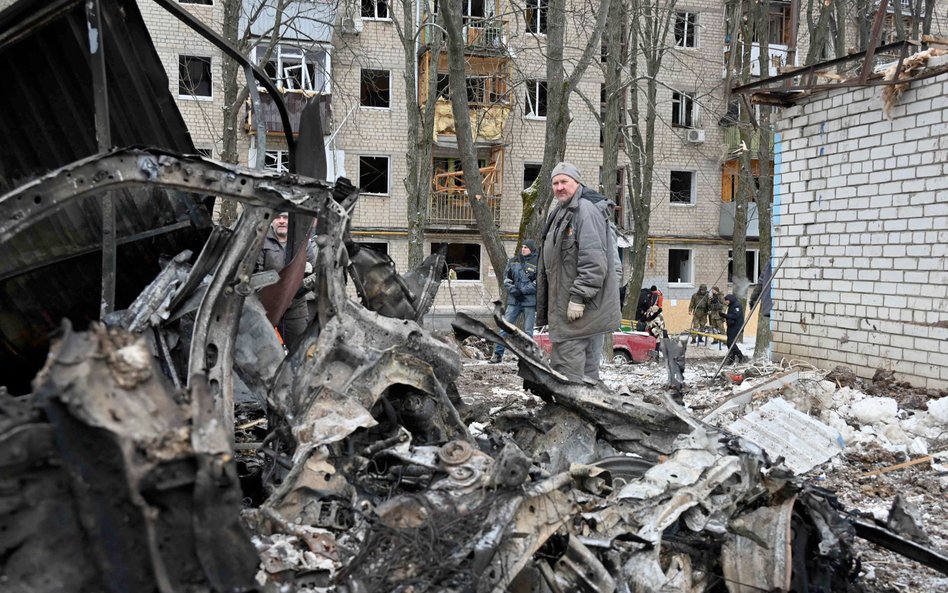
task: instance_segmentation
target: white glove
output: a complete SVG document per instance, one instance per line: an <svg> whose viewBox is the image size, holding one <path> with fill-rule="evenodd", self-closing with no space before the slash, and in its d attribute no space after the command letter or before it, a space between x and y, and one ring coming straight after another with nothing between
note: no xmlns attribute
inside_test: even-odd
<svg viewBox="0 0 948 593"><path fill-rule="evenodd" d="M568 305L567 314L567 319L570 321L574 321L578 319L583 315L585 306L583 303L577 303L570 301Z"/></svg>

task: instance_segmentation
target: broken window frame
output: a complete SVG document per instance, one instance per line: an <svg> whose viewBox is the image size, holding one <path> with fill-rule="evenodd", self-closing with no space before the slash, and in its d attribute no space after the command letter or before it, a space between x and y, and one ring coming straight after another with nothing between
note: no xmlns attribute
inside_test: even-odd
<svg viewBox="0 0 948 593"><path fill-rule="evenodd" d="M213 57L187 54L178 54L178 98L182 99L210 101L214 99ZM202 63L204 67L199 82L195 85L187 84L192 80L191 64ZM207 87L207 94L195 94L206 81Z"/></svg>
<svg viewBox="0 0 948 593"><path fill-rule="evenodd" d="M760 250L756 248L747 248L745 252L747 278L752 284L756 284L759 272L760 256ZM733 283L733 251L729 249L728 255L727 279L728 283Z"/></svg>
<svg viewBox="0 0 948 593"><path fill-rule="evenodd" d="M364 68L360 70L360 108L367 109L378 109L391 110L391 71L383 69L370 69ZM387 82L385 87L380 87L378 83L381 79L381 73L384 73ZM385 104L373 104L376 102ZM374 76L368 73L375 73ZM371 79L366 77L371 75Z"/></svg>
<svg viewBox="0 0 948 593"><path fill-rule="evenodd" d="M667 255L668 267L666 277L669 286L692 286L694 282L694 250L685 248L668 248ZM672 275L672 258L673 252L683 252L687 253L687 258L678 264L678 274L673 280ZM681 272L685 272L683 280ZM686 268L682 269L683 264Z"/></svg>
<svg viewBox="0 0 948 593"><path fill-rule="evenodd" d="M434 254L438 252L443 244L447 244L448 248L446 256L446 269L456 271L462 269L461 273L456 278L452 278L450 282L481 282L483 278L482 268L483 250L479 243L474 243L447 240L443 241L431 241L428 253ZM444 271L441 277L442 282L447 280L447 275ZM476 269L476 277L461 277L475 274ZM476 248L476 255L473 249Z"/></svg>
<svg viewBox="0 0 948 593"><path fill-rule="evenodd" d="M289 151L280 149L280 150L265 150L264 170L282 173L289 173Z"/></svg>
<svg viewBox="0 0 948 593"><path fill-rule="evenodd" d="M681 91L672 91L672 126L680 128L693 129L697 127L697 105L694 94Z"/></svg>
<svg viewBox="0 0 948 593"><path fill-rule="evenodd" d="M530 79L525 81L527 93L526 93L524 114L527 119L541 119L545 120L547 116L548 101L547 88L547 81L538 79Z"/></svg>
<svg viewBox="0 0 948 593"><path fill-rule="evenodd" d="M673 31L675 39L675 47L684 49L695 49L699 47L698 28L698 13L689 11L680 11L676 13Z"/></svg>
<svg viewBox="0 0 948 593"><path fill-rule="evenodd" d="M525 31L533 35L546 35L547 31L548 8L548 4L547 0L527 0L523 10Z"/></svg>
<svg viewBox="0 0 948 593"><path fill-rule="evenodd" d="M263 45L257 45L251 50L250 59L263 70L278 89L289 91L306 91L328 95L331 91L331 55L329 47L320 45L307 49L291 45L281 44L273 47L268 62L262 62L268 48Z"/></svg>
<svg viewBox="0 0 948 593"><path fill-rule="evenodd" d="M377 21L391 21L389 0L362 0L361 5L361 15L363 19Z"/></svg>
<svg viewBox="0 0 948 593"><path fill-rule="evenodd" d="M525 162L523 166L523 189L528 189L539 176L542 168L542 163L533 163Z"/></svg>
<svg viewBox="0 0 948 593"><path fill-rule="evenodd" d="M363 195L383 196L390 196L392 187L391 180L391 157L387 155L369 154L364 154L359 156L359 186L360 190ZM385 186L385 192L371 191L367 188L378 189L375 185L380 178L384 178ZM378 165L383 158L385 162L385 170L384 173ZM367 162L367 158L379 161L379 163L373 164ZM371 173L366 169L372 169L373 172L371 180L367 177Z"/></svg>
<svg viewBox="0 0 948 593"><path fill-rule="evenodd" d="M673 206L690 206L696 204L697 193L696 188L697 174L694 170L675 169L671 169L669 179L669 203ZM680 191L676 191L675 187L679 184L675 179L676 174L681 175L688 174L690 182L686 198L683 200L684 192ZM678 180L679 182L684 180Z"/></svg>

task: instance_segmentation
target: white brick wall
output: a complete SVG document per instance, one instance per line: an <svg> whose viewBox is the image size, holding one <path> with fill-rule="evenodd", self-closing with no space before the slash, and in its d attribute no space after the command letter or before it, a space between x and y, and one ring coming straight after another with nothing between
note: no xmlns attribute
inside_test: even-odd
<svg viewBox="0 0 948 593"><path fill-rule="evenodd" d="M887 120L881 111L880 88L843 89L802 101L778 123L781 134L777 222L773 256L787 259L774 282L773 349L775 358L802 359L827 369L841 363L868 378L879 368L895 370L901 380L931 388L948 388L948 188L948 74L912 83ZM948 58L940 58L929 65L948 63Z"/></svg>

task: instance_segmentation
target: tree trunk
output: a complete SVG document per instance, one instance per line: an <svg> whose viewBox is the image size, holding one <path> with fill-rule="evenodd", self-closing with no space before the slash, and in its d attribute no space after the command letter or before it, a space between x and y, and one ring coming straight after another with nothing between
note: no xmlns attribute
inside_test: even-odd
<svg viewBox="0 0 948 593"><path fill-rule="evenodd" d="M429 12L427 5L422 12L421 22L415 23L414 4L413 0L402 0L403 21L395 23L402 45L406 65L404 75L405 85L408 141L407 146L407 174L404 181L407 196L408 268L415 268L425 257L424 242L425 230L433 169L432 152L432 132L434 124L435 103L437 96L437 63L443 42L439 28L435 26L428 27L428 48L421 48L417 42ZM420 102L416 66L426 54L430 56L426 87L427 91L423 107Z"/></svg>
<svg viewBox="0 0 948 593"><path fill-rule="evenodd" d="M494 272L499 292L503 293L502 280L507 261L507 254L501 241L498 226L491 213L487 198L484 194L470 119L470 113L467 96L463 29L459 3L451 2L440 2L447 34L447 45L449 68L449 91L454 119L455 133L459 150L466 191L483 244Z"/></svg>
<svg viewBox="0 0 948 593"><path fill-rule="evenodd" d="M758 128L759 140L758 158L759 168L759 184L757 195L759 246L759 264L760 270L768 269L772 255L772 237L773 179L770 169L771 157L769 141L773 133L771 118L772 107L768 105L760 105L761 115ZM770 318L759 314L756 336L755 354L762 354L769 351L771 342ZM757 20L757 27L766 33L761 36L761 56L769 54L768 33L770 0L763 0ZM772 285L766 289L772 290ZM763 299L763 291L760 298Z"/></svg>
<svg viewBox="0 0 948 593"><path fill-rule="evenodd" d="M221 161L238 164L237 143L237 137L239 110L239 105L237 101L240 85L237 79L239 69L237 63L230 57L223 55L222 62L223 110L222 149L220 155ZM239 17L242 4L242 0L223 0L223 15L222 32L225 39L233 45L237 46L239 31ZM230 199L218 198L221 202L219 224L225 227L230 227L236 222L238 215L238 202Z"/></svg>
<svg viewBox="0 0 948 593"><path fill-rule="evenodd" d="M667 50L666 41L671 22L675 17L675 0L630 0L631 15L629 72L633 84L630 89L629 115L633 120L630 127L631 132L625 139L625 150L630 161L629 201L632 213L633 239L632 267L626 290L626 301L623 311L623 318L633 319L639 293L645 276L653 189L653 171L655 160L655 131L658 105L657 101L658 77L664 55ZM644 111L638 94L643 92L639 80L639 56L645 65Z"/></svg>

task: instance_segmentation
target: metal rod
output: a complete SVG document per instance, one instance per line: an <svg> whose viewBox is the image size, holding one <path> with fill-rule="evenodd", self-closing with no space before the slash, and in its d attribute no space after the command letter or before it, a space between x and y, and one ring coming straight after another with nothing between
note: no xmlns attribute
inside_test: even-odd
<svg viewBox="0 0 948 593"><path fill-rule="evenodd" d="M859 77L859 81L864 83L868 78L869 73L872 71L872 64L885 14L888 4L888 0L879 0L878 12L874 21L867 47L866 55L861 73Z"/></svg>
<svg viewBox="0 0 948 593"><path fill-rule="evenodd" d="M105 67L104 44L100 0L87 0L86 7L88 42L93 88L95 133L99 153L111 149L110 118L109 114L107 77ZM115 307L116 258L117 249L115 227L115 213L112 193L106 192L101 199L101 211L102 229L101 242L102 248L100 320L113 311Z"/></svg>
<svg viewBox="0 0 948 593"><path fill-rule="evenodd" d="M766 281L761 289L761 295L757 302L749 314L745 316L744 320L737 334L740 335L752 317L754 312L763 300L764 292L769 289L771 283L782 266L788 258L785 256ZM724 358L712 377L717 377L721 371L729 356L731 351L736 343L736 340L729 345Z"/></svg>
<svg viewBox="0 0 948 593"><path fill-rule="evenodd" d="M868 52L860 52L858 53L850 54L841 58L837 58L774 76L736 87L731 90L732 94L737 94L751 91L758 88L762 88L769 84L780 81L794 78L817 68L828 68L843 63L854 61L865 55ZM876 52L883 52L898 48L905 44L910 42L906 40L891 43L876 48Z"/></svg>

